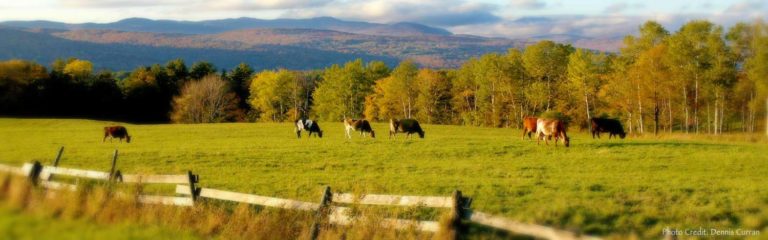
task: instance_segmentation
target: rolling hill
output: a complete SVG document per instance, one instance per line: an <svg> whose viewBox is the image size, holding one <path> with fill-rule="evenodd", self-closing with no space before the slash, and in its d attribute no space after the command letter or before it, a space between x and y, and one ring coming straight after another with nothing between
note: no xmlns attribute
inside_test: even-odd
<svg viewBox="0 0 768 240"><path fill-rule="evenodd" d="M45 21L15 21L1 22L0 26L3 36L0 40L0 59L23 58L47 64L57 58L77 57L97 62L98 67L116 70L129 70L141 65L160 63L176 58L182 58L189 62L204 60L212 62L219 67L231 68L243 61L258 69L273 68L308 69L321 68L359 58L384 61L391 65L403 59L411 59L424 67L439 68L454 68L470 58L491 52L505 52L510 48L521 48L533 42L548 38L544 36L523 40L517 40L454 34L444 29L408 22L384 24L341 20L329 17L306 19L282 19L268 20L244 18L198 21L153 20L140 18L132 18L110 23L85 23L75 24ZM552 39L562 42L572 42L578 47L587 47L600 50L617 46L615 39L593 39L577 36L553 36Z"/></svg>
<svg viewBox="0 0 768 240"><path fill-rule="evenodd" d="M452 33L444 29L431 27L415 23L404 22L389 24L383 24L342 20L330 17L322 17L303 19L280 19L268 20L242 17L242 18L196 21L154 20L142 18L130 18L110 23L90 23L74 24L46 21L9 21L0 23L4 25L23 28L58 29L70 30L89 29L113 30L135 32L175 33L190 34L211 34L244 29L264 28L311 29L327 30L372 35L395 36L432 35L452 35Z"/></svg>
<svg viewBox="0 0 768 240"><path fill-rule="evenodd" d="M45 33L19 30L0 27L0 59L28 59L44 64L50 64L57 58L74 57L93 61L96 69L131 70L139 66L145 66L157 63L162 64L172 59L181 58L190 63L197 61L211 61L218 67L231 68L242 62L247 63L257 69L287 68L292 69L309 69L322 68L334 63L342 63L359 58L366 60L381 60L391 65L396 64L397 58L365 54L343 53L291 46L265 45L261 47L248 50L233 50L210 48L199 48L169 47L120 43L100 43L68 40Z"/></svg>

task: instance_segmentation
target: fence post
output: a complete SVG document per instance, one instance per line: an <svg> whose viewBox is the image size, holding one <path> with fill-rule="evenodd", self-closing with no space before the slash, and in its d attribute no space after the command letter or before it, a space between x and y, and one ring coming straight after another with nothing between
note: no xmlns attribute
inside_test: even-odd
<svg viewBox="0 0 768 240"><path fill-rule="evenodd" d="M118 149L115 149L114 151L109 174L109 181L114 181L116 178L116 164L118 156Z"/></svg>
<svg viewBox="0 0 768 240"><path fill-rule="evenodd" d="M319 234L319 228L321 223L327 214L328 210L328 206L329 206L332 200L332 195L331 191L330 186L326 186L323 193L319 207L315 215L315 218L310 230L310 240L316 240Z"/></svg>
<svg viewBox="0 0 768 240"><path fill-rule="evenodd" d="M60 147L55 159L53 160L52 165L53 167L57 167L63 154L64 148L64 146L62 146ZM44 180L49 181L51 181L53 178L54 177L50 174L45 175L47 176L43 176Z"/></svg>
<svg viewBox="0 0 768 240"><path fill-rule="evenodd" d="M64 146L61 146L57 154L57 155L52 164L52 166L57 167L62 156L64 150Z"/></svg>
<svg viewBox="0 0 768 240"><path fill-rule="evenodd" d="M24 168L28 167L30 169L22 169L22 170L27 176L29 180L32 184L34 186L36 186L38 182L39 176L42 170L43 166L37 161L36 161L32 164L25 164Z"/></svg>
<svg viewBox="0 0 768 240"><path fill-rule="evenodd" d="M450 223L451 230L449 238L454 240L462 238L463 228L462 224L463 210L463 198L460 190L455 190L452 195L451 208L451 225Z"/></svg>
<svg viewBox="0 0 768 240"><path fill-rule="evenodd" d="M197 197L198 197L201 190L200 188L196 187L196 183L200 182L199 181L199 176L197 175L193 175L191 169L189 172L188 170L188 175L190 191L190 196L193 202L196 201Z"/></svg>

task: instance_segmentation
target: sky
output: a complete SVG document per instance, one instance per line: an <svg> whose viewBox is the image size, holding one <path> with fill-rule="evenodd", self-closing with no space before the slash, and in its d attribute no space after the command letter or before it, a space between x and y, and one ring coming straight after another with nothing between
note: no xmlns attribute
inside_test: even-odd
<svg viewBox="0 0 768 240"><path fill-rule="evenodd" d="M468 34L492 37L521 38L559 34L578 35L588 37L614 37L634 33L639 25L648 20L657 21L673 32L686 22L692 20L705 19L727 27L737 22L764 19L768 9L768 0L637 0L615 1L583 0L347 0L219 0L215 1L197 0L0 0L0 21L19 20L47 20L74 23L92 22L103 23L134 17L177 20L201 20L246 17L266 19L285 18L304 18L326 16L347 20L357 20L381 23L412 22L443 28L458 34Z"/></svg>

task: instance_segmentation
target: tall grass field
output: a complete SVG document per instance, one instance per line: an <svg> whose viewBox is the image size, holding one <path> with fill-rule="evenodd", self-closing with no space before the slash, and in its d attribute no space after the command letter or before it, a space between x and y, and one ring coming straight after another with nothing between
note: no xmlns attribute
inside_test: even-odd
<svg viewBox="0 0 768 240"><path fill-rule="evenodd" d="M318 122L324 131L324 138L297 138L292 123L256 123L139 125L76 119L24 119L2 118L0 122L0 163L17 165L33 161L50 164L60 146L66 147L59 166L109 171L113 149L119 149L117 168L126 173L184 174L189 169L200 176L200 186L270 196L319 202L324 185L336 192L448 196L456 189L473 198L472 208L522 221L575 230L599 236L636 236L643 239L661 238L664 228L681 229L705 228L760 230L762 234L750 238L768 239L768 142L764 137L748 135L707 136L677 135L634 137L623 139L592 139L591 135L570 129L571 147L537 144L535 140L521 139L521 130L462 126L422 125L426 133L425 139L405 139L401 133L396 139L388 139L388 125L381 122L373 125L377 138L364 138L354 133L352 140L346 139L341 122ZM132 143L102 142L103 126L124 124L132 138Z"/></svg>

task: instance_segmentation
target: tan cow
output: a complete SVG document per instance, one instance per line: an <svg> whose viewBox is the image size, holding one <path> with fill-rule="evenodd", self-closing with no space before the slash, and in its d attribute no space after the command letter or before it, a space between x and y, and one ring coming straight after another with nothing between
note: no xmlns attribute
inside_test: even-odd
<svg viewBox="0 0 768 240"><path fill-rule="evenodd" d="M555 146L557 146L557 141L562 140L565 147L569 147L569 138L566 133L565 125L562 121L558 120L544 119L537 119L537 130L536 134L537 138L537 144L540 144L541 137L545 137L544 142L548 145L549 138L547 137L554 136Z"/></svg>

